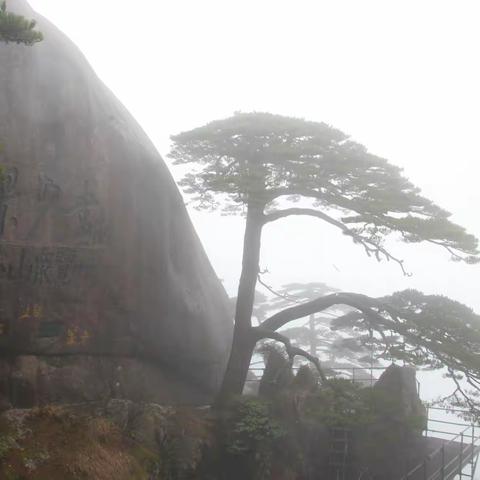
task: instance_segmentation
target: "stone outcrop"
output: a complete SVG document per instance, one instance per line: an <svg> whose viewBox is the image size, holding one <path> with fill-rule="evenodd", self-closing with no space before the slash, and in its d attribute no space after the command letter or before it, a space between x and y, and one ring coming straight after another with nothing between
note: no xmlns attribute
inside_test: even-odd
<svg viewBox="0 0 480 480"><path fill-rule="evenodd" d="M31 10L26 0L8 0L9 9L35 19L46 40L36 46L0 45L0 164L3 170L0 195L0 402L23 406L50 401L92 400L113 396L159 402L186 402L201 403L209 400L220 381L230 344L232 326L225 292L213 271L190 222L181 195L160 156L138 124L97 77L79 50L54 26Z"/></svg>
<svg viewBox="0 0 480 480"><path fill-rule="evenodd" d="M391 364L382 374L375 384L374 388L377 393L382 393L387 400L386 405L384 405L384 414L386 422L405 422L409 419L416 419L420 422L427 417L427 412L419 396L417 385L416 370L412 367L402 367ZM419 426L426 426L426 424L420 424Z"/></svg>
<svg viewBox="0 0 480 480"><path fill-rule="evenodd" d="M419 464L435 448L431 448L428 438L422 436L422 431L427 425L427 413L418 394L416 372L414 368L405 366L401 367L392 363L382 374L373 387L373 397L376 413L376 418L370 425L355 434L353 456L357 458L357 463L367 466L373 478L380 480L389 480L400 477L397 475Z"/></svg>

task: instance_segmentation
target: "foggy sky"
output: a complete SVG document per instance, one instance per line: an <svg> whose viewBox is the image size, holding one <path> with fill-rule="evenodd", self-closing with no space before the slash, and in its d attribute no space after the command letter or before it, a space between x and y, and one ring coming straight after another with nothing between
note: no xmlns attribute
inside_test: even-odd
<svg viewBox="0 0 480 480"><path fill-rule="evenodd" d="M203 0L122 1L114 0L29 0L32 6L50 19L77 43L102 79L136 117L165 158L169 148L169 136L238 111L266 111L324 121L348 133L375 153L404 168L408 177L441 206L454 213L453 219L480 237L479 140L480 85L478 13L477 1L410 0L406 1L366 0L261 1ZM323 281L339 288L374 295L387 294L402 288L417 288L427 293L442 293L466 303L480 312L480 267L449 262L448 253L439 248L391 243L392 250L404 259L413 276L406 279L396 264L378 264L339 232L316 219L296 218L267 227L264 235L261 266L271 272L265 279L275 287L294 281ZM218 274L230 293L233 297L240 267L243 219L191 212L197 231Z"/></svg>

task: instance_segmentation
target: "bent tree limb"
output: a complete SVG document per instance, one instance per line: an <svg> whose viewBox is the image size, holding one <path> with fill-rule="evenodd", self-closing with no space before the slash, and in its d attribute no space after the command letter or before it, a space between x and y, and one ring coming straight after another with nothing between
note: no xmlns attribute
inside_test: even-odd
<svg viewBox="0 0 480 480"><path fill-rule="evenodd" d="M353 293L333 293L299 305L294 306L279 312L266 320L261 324L262 328L275 331L282 327L291 321L308 316L308 315L320 312L337 305L345 305L360 309L373 307L379 304L374 299L365 295Z"/></svg>
<svg viewBox="0 0 480 480"><path fill-rule="evenodd" d="M456 391L474 416L480 416L479 396L480 392L480 317L467 307L445 297L432 295L428 296L413 290L409 290L378 299L355 293L334 293L284 310L270 317L254 330L255 342L261 339L272 339L283 343L290 358L299 355L311 361L318 369L323 381L327 381L317 358L300 349L292 346L289 339L277 331L290 322L338 305L346 305L357 310L341 317L334 322L339 329L346 321L354 324L356 328L374 332L378 335L377 342L382 351L379 357L406 360L419 366L427 366L431 368L446 368L455 383Z"/></svg>
<svg viewBox="0 0 480 480"><path fill-rule="evenodd" d="M352 327L377 334L376 345L382 348L379 357L406 361L415 365L438 369L447 368L456 385L458 391L473 415L480 415L480 406L478 402L480 391L480 317L466 306L442 296L432 295L428 296L414 290L406 290L387 297L375 298L356 293L333 293L286 309L270 317L258 327L249 329L247 350L244 359L247 370L250 359L257 342L262 339L271 339L281 342L285 347L290 359L301 356L312 362L319 372L323 382L328 382L318 359L307 352L291 345L290 340L278 331L288 323L335 306L345 305L355 309L333 321L333 328Z"/></svg>

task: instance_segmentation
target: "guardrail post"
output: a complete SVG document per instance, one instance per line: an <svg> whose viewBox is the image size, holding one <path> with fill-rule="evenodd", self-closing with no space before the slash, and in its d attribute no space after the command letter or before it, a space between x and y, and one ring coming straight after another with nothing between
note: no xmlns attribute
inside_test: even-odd
<svg viewBox="0 0 480 480"><path fill-rule="evenodd" d="M464 438L464 434L465 433L461 432L460 452L459 459L459 469L458 473L459 475L459 479L462 480L463 474L462 476L463 468L463 458Z"/></svg>
<svg viewBox="0 0 480 480"><path fill-rule="evenodd" d="M441 454L441 459L442 463L441 470L441 480L445 480L445 444L442 445Z"/></svg>
<svg viewBox="0 0 480 480"><path fill-rule="evenodd" d="M472 422L471 429L471 462L470 460L471 466L471 475L473 478L475 468L474 463L475 463L474 460L475 440L475 427L473 423Z"/></svg>
<svg viewBox="0 0 480 480"><path fill-rule="evenodd" d="M425 436L428 437L429 425L430 409L428 405L426 408L427 417L426 424Z"/></svg>

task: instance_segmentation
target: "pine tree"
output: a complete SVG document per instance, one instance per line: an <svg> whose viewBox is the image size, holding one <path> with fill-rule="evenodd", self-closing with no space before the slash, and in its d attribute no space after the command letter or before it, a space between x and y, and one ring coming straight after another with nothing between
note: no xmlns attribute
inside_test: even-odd
<svg viewBox="0 0 480 480"><path fill-rule="evenodd" d="M23 44L29 46L31 46L43 40L43 34L35 29L36 25L36 20L29 20L22 16L7 11L7 4L4 0L0 5L0 42Z"/></svg>
<svg viewBox="0 0 480 480"><path fill-rule="evenodd" d="M453 260L474 263L479 261L478 241L462 227L450 221L450 214L420 194L420 190L402 175L401 169L374 155L340 131L325 124L265 113L239 113L229 118L212 122L204 126L172 137L173 145L170 155L178 165L188 164L190 168L180 183L199 209L218 209L228 214L245 214L246 220L242 266L236 305L234 335L231 353L220 395L220 403L233 394L240 394L246 378L253 350L260 339L269 338L285 343L291 355L300 354L319 364L309 353L293 348L288 340L276 331L284 325L283 318L289 321L341 304L374 312L379 308L373 299L352 294L334 293L305 304L310 308L292 307L266 320L258 327L253 327L251 319L256 285L258 279L262 230L265 225L292 216L305 215L319 219L338 229L377 260L385 259L396 262L406 275L403 261L386 249L384 241L389 234L398 234L403 241L409 243L426 242L440 246L447 250ZM311 201L312 207L283 206L301 199ZM287 314L292 311L303 315L292 318Z"/></svg>

